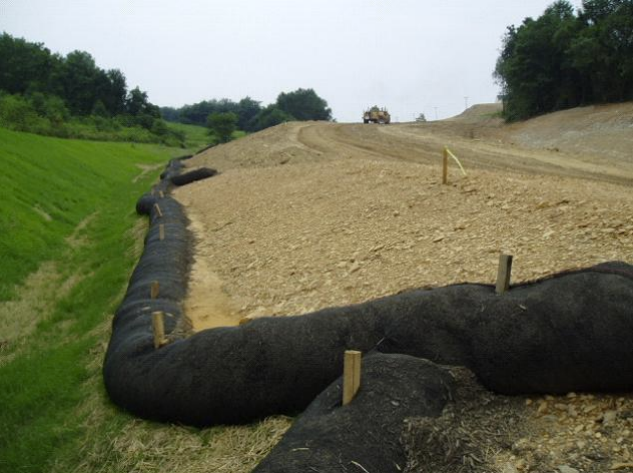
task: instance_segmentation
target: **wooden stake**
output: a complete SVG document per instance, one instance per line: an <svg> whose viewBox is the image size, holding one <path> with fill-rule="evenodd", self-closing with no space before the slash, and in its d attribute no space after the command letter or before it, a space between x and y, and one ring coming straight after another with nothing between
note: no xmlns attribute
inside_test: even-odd
<svg viewBox="0 0 633 473"><path fill-rule="evenodd" d="M164 313L160 311L152 312L152 325L154 337L154 345L155 349L159 348L167 343L167 339L165 338L164 319Z"/></svg>
<svg viewBox="0 0 633 473"><path fill-rule="evenodd" d="M158 217L162 217L163 215L161 210L158 204L156 202L154 205L156 212L158 216Z"/></svg>
<svg viewBox="0 0 633 473"><path fill-rule="evenodd" d="M350 403L356 395L360 385L361 359L362 354L360 351L349 350L345 351L344 364L343 389L343 396L342 405L346 405Z"/></svg>
<svg viewBox="0 0 633 473"><path fill-rule="evenodd" d="M443 161L442 180L442 184L446 185L448 182L448 150L445 146L444 148L443 155Z"/></svg>
<svg viewBox="0 0 633 473"><path fill-rule="evenodd" d="M165 233L164 224L160 224L159 227L159 240L164 240L165 236Z"/></svg>
<svg viewBox="0 0 633 473"><path fill-rule="evenodd" d="M151 285L150 291L150 295L151 299L155 299L158 297L159 293L160 286L158 281L153 281Z"/></svg>
<svg viewBox="0 0 633 473"><path fill-rule="evenodd" d="M511 255L505 255L501 254L499 259L498 274L497 276L496 291L497 294L502 294L509 289L513 256Z"/></svg>

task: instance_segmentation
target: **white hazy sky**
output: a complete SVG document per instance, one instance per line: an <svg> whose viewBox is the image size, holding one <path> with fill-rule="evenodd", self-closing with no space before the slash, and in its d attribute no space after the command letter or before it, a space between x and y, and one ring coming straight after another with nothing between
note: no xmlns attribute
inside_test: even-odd
<svg viewBox="0 0 633 473"><path fill-rule="evenodd" d="M76 49L90 52L102 69L117 68L125 73L129 88L137 86L148 92L150 101L161 106L179 106L213 98L239 99L247 95L266 104L274 102L278 94L301 88L312 88L329 103L338 122L359 121L362 110L374 104L388 107L394 119L409 121L424 112L428 119L443 118L460 113L467 104L494 102L499 91L492 74L506 26L521 23L526 16L538 17L553 0L233 0L0 0L0 31L35 42L41 42L54 52L65 54ZM572 4L579 8L581 0L573 0Z"/></svg>

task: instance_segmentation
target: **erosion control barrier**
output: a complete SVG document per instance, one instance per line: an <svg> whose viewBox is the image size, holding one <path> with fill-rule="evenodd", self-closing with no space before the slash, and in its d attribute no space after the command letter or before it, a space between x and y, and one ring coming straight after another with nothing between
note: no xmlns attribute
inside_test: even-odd
<svg viewBox="0 0 633 473"><path fill-rule="evenodd" d="M212 169L206 168L200 168L183 174L175 175L171 177L171 183L177 186L182 186L193 182L211 177L217 174L217 171Z"/></svg>
<svg viewBox="0 0 633 473"><path fill-rule="evenodd" d="M633 372L622 367L633 367L633 266L624 263L612 262L513 287L499 296L492 285L462 284L427 290L416 290L355 305L331 308L298 317L261 318L241 326L209 329L184 339L181 301L185 295L190 259L191 239L182 207L168 194L174 176L179 174L183 163L173 159L154 190L140 198L136 210L151 217L143 255L130 280L127 293L113 320L113 331L104 364L104 378L107 391L115 403L140 417L199 426L244 423L273 414L292 414L302 411L342 374L344 350L353 349L376 354L398 354L430 360L435 363L469 367L487 389L506 394L525 393L564 393L570 391L630 391L633 387ZM155 350L152 331L152 312L164 312L167 344ZM353 409L372 393L372 389L362 385L357 397L347 408ZM151 297L152 282L159 281L158 295ZM413 381L402 390L416 389ZM332 418L346 416L334 412Z"/></svg>
<svg viewBox="0 0 633 473"><path fill-rule="evenodd" d="M310 471L329 472L339 471L398 472L404 471L406 464L405 451L400 441L405 419L413 417L436 417L440 415L445 405L452 397L453 380L450 374L429 361L404 355L390 354L371 354L364 360L362 373L363 387L353 402L346 406L341 406L342 384L340 378L318 395L269 455L259 464L254 473L273 473Z"/></svg>

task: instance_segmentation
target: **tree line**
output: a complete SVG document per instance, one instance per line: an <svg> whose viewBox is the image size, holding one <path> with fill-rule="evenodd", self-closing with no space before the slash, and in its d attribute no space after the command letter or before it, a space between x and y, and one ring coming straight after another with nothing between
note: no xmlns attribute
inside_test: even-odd
<svg viewBox="0 0 633 473"><path fill-rule="evenodd" d="M616 102L633 100L633 0L584 0L577 13L567 0L560 0L550 5L538 19L526 18L519 27L509 26L503 39L501 53L497 61L494 75L501 87L505 118L511 121L519 120L554 111L588 104Z"/></svg>
<svg viewBox="0 0 633 473"><path fill-rule="evenodd" d="M58 136L103 139L128 139L136 141L161 141L170 144L180 144L184 136L170 130L161 118L159 107L149 102L147 94L137 87L129 91L124 73L117 69L103 70L97 66L94 59L89 53L76 50L64 56L53 53L42 44L32 42L3 33L0 37L0 124L8 128Z"/></svg>
<svg viewBox="0 0 633 473"><path fill-rule="evenodd" d="M180 108L162 107L161 111L163 118L169 121L206 126L216 124L220 121L217 115L230 114L235 117L224 117L224 122L232 120L235 126L241 130L249 132L255 132L287 121L322 120L332 120L332 113L326 101L317 95L313 89L306 89L300 88L291 92L279 94L275 103L265 106L248 96L236 102L228 99L215 99L202 101L191 105L186 105Z"/></svg>

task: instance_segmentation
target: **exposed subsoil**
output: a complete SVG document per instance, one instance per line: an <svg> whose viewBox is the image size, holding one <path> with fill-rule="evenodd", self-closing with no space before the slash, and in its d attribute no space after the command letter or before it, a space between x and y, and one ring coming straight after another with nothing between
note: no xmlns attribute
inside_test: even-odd
<svg viewBox="0 0 633 473"><path fill-rule="evenodd" d="M220 170L221 175L179 188L174 195L185 206L196 240L194 264L185 309L196 330L237 323L240 319L266 315L297 315L329 306L349 304L417 287L445 285L456 282L494 282L499 252L514 254L513 281L524 281L562 270L617 259L633 264L633 157L633 104L573 110L506 127L493 116L497 106L475 106L456 119L422 124L352 125L307 122L285 124L209 150L187 162L188 167L207 166ZM592 396L575 393L558 398L504 398L485 393L457 402L443 422L461 425L468 448L420 461L414 454L408 471L595 472L616 468L633 472L633 397L629 395ZM447 185L441 185L441 150L446 144L460 158L469 175L464 178L452 162ZM412 419L408 443L420 448L429 428ZM477 428L497 429L498 435L478 434ZM466 470L449 466L459 459ZM437 438L428 444L438 446Z"/></svg>

